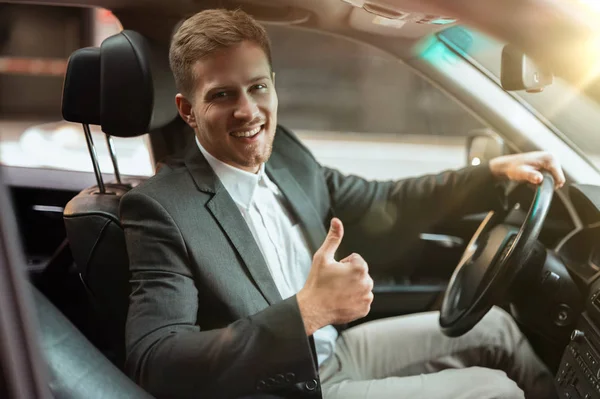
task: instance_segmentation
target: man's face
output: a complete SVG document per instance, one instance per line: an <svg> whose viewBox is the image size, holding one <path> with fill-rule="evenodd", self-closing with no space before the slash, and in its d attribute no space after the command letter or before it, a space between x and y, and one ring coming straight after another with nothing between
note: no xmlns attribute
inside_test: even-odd
<svg viewBox="0 0 600 399"><path fill-rule="evenodd" d="M271 70L267 57L260 46L252 42L245 41L235 46L220 50L198 61L193 69L196 79L196 86L190 104L178 94L177 101L180 112L189 125L194 128L201 145L214 157L230 165L253 173L257 172L261 164L267 161L271 153L277 121L277 112L278 102Z"/></svg>

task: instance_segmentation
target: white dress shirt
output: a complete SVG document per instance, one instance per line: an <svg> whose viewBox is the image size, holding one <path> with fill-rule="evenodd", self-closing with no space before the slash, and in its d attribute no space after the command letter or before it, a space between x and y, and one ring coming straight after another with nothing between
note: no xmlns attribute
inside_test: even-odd
<svg viewBox="0 0 600 399"><path fill-rule="evenodd" d="M265 164L261 165L259 172L255 174L236 168L217 159L206 151L196 137L196 144L238 207L260 249L282 299L286 299L296 294L305 285L312 262L312 258L303 229L286 207L287 202L277 186L269 178L265 172ZM334 327L329 325L315 332L314 337L319 365L332 354L338 333Z"/></svg>

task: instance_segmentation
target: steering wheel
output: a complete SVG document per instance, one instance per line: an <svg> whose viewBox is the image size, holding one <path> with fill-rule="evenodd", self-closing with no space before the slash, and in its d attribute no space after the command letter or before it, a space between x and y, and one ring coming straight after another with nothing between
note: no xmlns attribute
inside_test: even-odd
<svg viewBox="0 0 600 399"><path fill-rule="evenodd" d="M519 273L532 250L541 230L552 200L554 189L554 178L548 173L544 173L542 183L538 185L532 202L524 222L519 229L503 223L511 209L489 212L473 236L452 276L444 295L439 321L440 326L444 334L451 337L458 337L471 330L487 313L493 305L504 298L512 282Z"/></svg>

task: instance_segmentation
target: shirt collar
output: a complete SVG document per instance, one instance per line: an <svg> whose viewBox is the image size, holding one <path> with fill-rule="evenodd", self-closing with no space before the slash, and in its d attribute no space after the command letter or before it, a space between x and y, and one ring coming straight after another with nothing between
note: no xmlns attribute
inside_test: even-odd
<svg viewBox="0 0 600 399"><path fill-rule="evenodd" d="M248 172L225 163L211 155L200 143L196 136L196 143L201 152L234 201L244 209L248 209L252 203L254 195L259 183L265 178L265 164L261 164L259 171L256 174Z"/></svg>

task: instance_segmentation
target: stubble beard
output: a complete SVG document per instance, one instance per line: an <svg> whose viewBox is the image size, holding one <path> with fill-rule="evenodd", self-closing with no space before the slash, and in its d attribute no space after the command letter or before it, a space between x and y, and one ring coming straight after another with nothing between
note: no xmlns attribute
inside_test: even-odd
<svg viewBox="0 0 600 399"><path fill-rule="evenodd" d="M270 140L266 147L263 151L257 151L259 152L252 151L251 157L245 157L239 161L241 165L248 168L258 166L268 161L272 153L273 145L273 140Z"/></svg>

